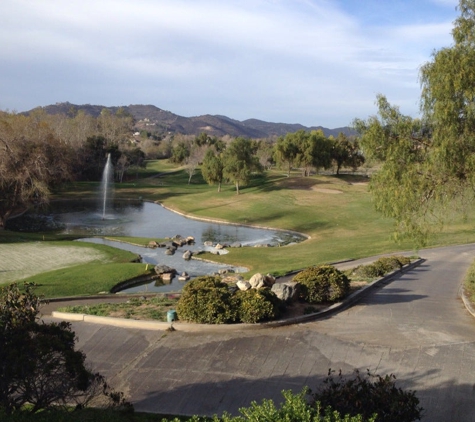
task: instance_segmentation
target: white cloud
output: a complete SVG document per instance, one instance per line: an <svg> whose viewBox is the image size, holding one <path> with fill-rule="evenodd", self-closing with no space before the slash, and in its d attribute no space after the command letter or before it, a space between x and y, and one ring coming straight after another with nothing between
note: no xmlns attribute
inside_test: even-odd
<svg viewBox="0 0 475 422"><path fill-rule="evenodd" d="M0 4L0 14L4 21L0 29L0 55L4 68L0 73L0 91L5 93L0 107L23 109L63 100L110 105L137 103L151 103L180 114L191 115L210 113L241 119L253 117L269 120L298 122L309 125L343 126L354 117L373 114L375 93L384 92L391 102L393 94L402 104L417 104L418 89L417 80L419 66L430 58L431 50L450 44L451 16L444 21L381 27L364 22L346 12L335 1L317 0L228 0L133 0L72 0L65 2L58 0L3 0ZM28 77L20 70L23 65L32 69ZM24 92L39 93L28 97ZM417 112L415 105L409 112Z"/></svg>

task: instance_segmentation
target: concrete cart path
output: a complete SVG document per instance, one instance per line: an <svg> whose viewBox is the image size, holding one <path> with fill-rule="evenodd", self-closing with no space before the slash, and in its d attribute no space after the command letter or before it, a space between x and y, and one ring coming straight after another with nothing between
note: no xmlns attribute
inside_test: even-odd
<svg viewBox="0 0 475 422"><path fill-rule="evenodd" d="M280 401L283 389L298 391L306 385L314 389L323 381L330 367L350 374L356 368L364 371L368 368L382 375L393 373L397 376L399 386L416 390L426 412L425 421L475 421L475 318L468 313L459 297L460 284L469 265L475 258L475 244L421 251L420 256L426 260L423 264L374 291L350 308L328 319L304 324L264 330L223 333L193 333L139 330L104 326L82 322L72 323L78 338L78 347L84 351L92 368L104 374L114 387L126 393L139 411L179 414L221 414L224 410L235 414L240 407L248 406L252 400L261 401L264 397Z"/></svg>

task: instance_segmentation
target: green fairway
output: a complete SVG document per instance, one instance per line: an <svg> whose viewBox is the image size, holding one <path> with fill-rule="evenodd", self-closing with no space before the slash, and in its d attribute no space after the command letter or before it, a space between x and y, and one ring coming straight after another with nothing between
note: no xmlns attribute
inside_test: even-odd
<svg viewBox="0 0 475 422"><path fill-rule="evenodd" d="M395 243L392 239L393 223L390 219L384 218L374 210L368 190L368 179L362 176L350 175L337 176L320 175L305 177L295 172L289 178L280 171L271 171L253 178L248 186L242 188L240 195L236 195L233 185L224 185L221 192L217 193L217 187L206 185L198 171L188 185L188 175L184 169L175 168L165 160L151 161L136 181L116 185L116 197L132 199L142 198L151 201L157 201L169 208L190 216L249 225L296 231L306 235L310 238L300 244L280 247L256 247L232 248L227 255L205 254L201 257L220 262L249 268L249 275L258 272L279 275L295 270L318 264L414 249L412 242ZM144 266L129 263L132 254L110 248L108 254L117 258L105 260L111 264L98 263L92 257L89 264L70 262L53 271L41 270L27 279L39 284L40 293L49 297L96 293L109 290L116 283L144 273ZM467 221L456 221L430 240L430 246L475 242L475 235L472 229L474 222L473 218ZM42 244L54 245L46 240L58 238L50 234L28 235L6 231L0 234L0 246L13 245L16 249L40 240ZM56 193L56 197L71 198L93 196L97 185L89 183L76 183L68 186L66 190ZM119 238L118 240L146 246L148 239L142 238ZM20 266L28 267L28 259L20 260ZM70 247L72 242L55 242L65 246ZM98 252L99 245L89 245ZM3 281L14 282L14 276Z"/></svg>

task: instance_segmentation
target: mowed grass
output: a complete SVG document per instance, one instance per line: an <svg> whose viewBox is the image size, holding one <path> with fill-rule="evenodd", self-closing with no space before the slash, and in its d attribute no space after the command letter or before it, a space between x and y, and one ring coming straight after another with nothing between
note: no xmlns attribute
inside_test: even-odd
<svg viewBox="0 0 475 422"><path fill-rule="evenodd" d="M134 253L103 245L84 242L62 241L27 241L28 235L22 233L21 242L12 242L11 232L6 231L1 233L0 239L6 238L8 242L0 242L0 283L27 282L36 284L35 291L38 295L50 298L61 296L87 295L107 292L116 284L121 281L148 273L144 264L130 262L138 257ZM31 238L36 239L37 235Z"/></svg>
<svg viewBox="0 0 475 422"><path fill-rule="evenodd" d="M120 282L150 273L152 266L140 263L122 263L118 262L106 263L92 262L86 265L81 265L73 266L39 274L24 280L26 282L35 283L35 293L47 298L91 295L109 293L112 288Z"/></svg>
<svg viewBox="0 0 475 422"><path fill-rule="evenodd" d="M273 171L261 176L254 177L249 186L241 188L241 195L236 195L234 185L224 185L218 194L216 186L210 186L205 183L198 172L193 176L191 184L187 183L188 175L183 169L155 179L149 179L144 182L150 185L159 182L155 187L156 191L151 200L158 201L170 208L192 216L236 223L297 231L309 235L310 239L299 244L280 248L251 248L231 249L229 255L208 255L211 260L248 267L250 273L269 272L278 275L313 265L400 251L416 250L411 240L397 243L393 240L394 221L384 217L375 210L368 189L368 179L360 176L346 175L338 177L321 175L305 177L296 172L289 177L278 171ZM471 232L475 222L473 218L468 221L456 221L430 239L428 246L474 242L475 234Z"/></svg>
<svg viewBox="0 0 475 422"><path fill-rule="evenodd" d="M116 197L160 202L167 207L190 216L255 226L296 231L309 236L308 240L296 245L267 248L231 248L229 254L217 256L205 253L204 257L215 261L249 268L248 275L258 272L280 275L314 265L402 251L415 251L412 242L395 243L392 238L394 227L393 221L380 215L374 209L368 189L368 178L352 175L335 176L321 175L303 177L298 173L292 173L291 178L279 171L271 171L253 178L248 186L242 186L240 195L236 195L234 185L224 184L219 194L216 186L210 186L204 182L198 170L189 184L185 169L172 167L170 163L162 160L150 162L142 178L116 185ZM55 271L28 279L41 285L42 293L49 297L79 294L93 294L109 290L113 284L135 276L142 271L135 263L128 269L121 269L122 264L108 266L89 264ZM474 218L464 221L455 221L430 240L429 246L456 244L475 242ZM95 194L97 185L89 183L75 183L55 195L59 198L73 198ZM123 238L127 242L146 245L149 239ZM9 234L6 241L15 242L15 235ZM116 250L117 255L123 251Z"/></svg>

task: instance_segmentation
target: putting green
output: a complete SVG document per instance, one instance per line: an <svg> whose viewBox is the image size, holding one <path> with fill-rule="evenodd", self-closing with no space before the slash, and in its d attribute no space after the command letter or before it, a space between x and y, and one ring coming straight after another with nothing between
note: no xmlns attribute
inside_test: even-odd
<svg viewBox="0 0 475 422"><path fill-rule="evenodd" d="M44 272L89 262L108 259L107 255L92 248L68 246L54 246L40 243L20 244L0 244L0 284L10 282L16 281Z"/></svg>

